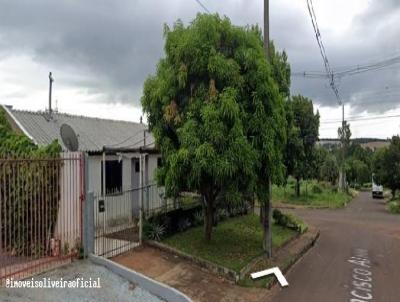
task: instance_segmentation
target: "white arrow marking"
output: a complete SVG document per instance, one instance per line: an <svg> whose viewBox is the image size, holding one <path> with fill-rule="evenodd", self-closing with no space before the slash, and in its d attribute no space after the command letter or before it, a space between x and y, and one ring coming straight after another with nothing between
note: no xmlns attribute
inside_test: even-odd
<svg viewBox="0 0 400 302"><path fill-rule="evenodd" d="M280 282L281 287L285 287L289 285L286 279L279 268L278 267L274 267L274 268L269 269L254 273L251 274L252 279L256 279L262 277L267 276L271 274L274 274L278 280L279 284Z"/></svg>

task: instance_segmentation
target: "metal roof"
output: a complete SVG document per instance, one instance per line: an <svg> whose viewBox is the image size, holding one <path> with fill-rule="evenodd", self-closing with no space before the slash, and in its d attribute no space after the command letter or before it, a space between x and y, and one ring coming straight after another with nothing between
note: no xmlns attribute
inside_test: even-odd
<svg viewBox="0 0 400 302"><path fill-rule="evenodd" d="M119 149L137 149L141 148L151 150L155 149L154 138L151 133L147 131L147 125L138 123L73 115L63 113L53 112L50 117L49 112L34 112L14 109L8 106L3 106L4 109L22 131L36 144L40 146L47 145L57 139L64 151L68 149L64 145L60 135L60 128L62 124L68 124L73 128L78 137L80 151L95 152L102 151L104 147Z"/></svg>

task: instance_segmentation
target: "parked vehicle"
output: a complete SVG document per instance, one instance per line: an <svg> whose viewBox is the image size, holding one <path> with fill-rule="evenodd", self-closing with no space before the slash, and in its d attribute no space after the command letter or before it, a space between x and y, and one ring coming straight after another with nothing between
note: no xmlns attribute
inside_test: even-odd
<svg viewBox="0 0 400 302"><path fill-rule="evenodd" d="M372 197L375 198L383 198L383 187L382 185L378 185L374 183L372 185Z"/></svg>

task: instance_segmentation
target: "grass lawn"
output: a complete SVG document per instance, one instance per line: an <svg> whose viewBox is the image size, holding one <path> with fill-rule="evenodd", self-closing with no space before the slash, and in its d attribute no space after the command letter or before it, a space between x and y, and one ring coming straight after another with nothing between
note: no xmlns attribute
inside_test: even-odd
<svg viewBox="0 0 400 302"><path fill-rule="evenodd" d="M255 257L263 254L262 243L262 229L259 221L259 217L253 214L228 219L219 223L217 227L213 229L212 239L210 243L204 242L204 232L202 226L193 228L181 233L176 234L162 241L164 243L188 254L196 256L231 269L238 272ZM273 225L273 247L278 247L285 243L296 235L295 231L275 225Z"/></svg>
<svg viewBox="0 0 400 302"><path fill-rule="evenodd" d="M315 181L301 181L301 193L299 197L295 196L295 191L293 183L289 183L286 187L273 186L272 193L272 198L274 202L278 202L299 205L303 205L319 207L340 208L344 206L353 198L350 194L339 192L334 188L328 184L321 184ZM313 188L318 187L318 190Z"/></svg>

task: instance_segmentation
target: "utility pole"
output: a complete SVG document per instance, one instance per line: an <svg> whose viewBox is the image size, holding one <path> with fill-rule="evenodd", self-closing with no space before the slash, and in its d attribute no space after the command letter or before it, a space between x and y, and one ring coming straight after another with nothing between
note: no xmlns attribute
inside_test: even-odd
<svg viewBox="0 0 400 302"><path fill-rule="evenodd" d="M341 137L342 143L342 159L341 168L340 187L341 191L345 192L345 185L346 187L345 180L345 171L344 167L345 157L345 143L344 130L345 126L344 109L344 103L342 99L341 103L342 107L342 139Z"/></svg>
<svg viewBox="0 0 400 302"><path fill-rule="evenodd" d="M268 61L269 59L269 45L270 41L269 28L269 0L264 0L264 46L267 59Z"/></svg>
<svg viewBox="0 0 400 302"><path fill-rule="evenodd" d="M265 180L268 182L268 195L267 200L261 203L260 212L260 216L261 222L263 226L263 247L266 254L268 258L272 258L272 215L271 198L272 192L271 177ZM270 45L269 24L269 0L264 0L264 45L265 53L267 61L271 60L270 59L270 50L269 43Z"/></svg>
<svg viewBox="0 0 400 302"><path fill-rule="evenodd" d="M49 114L51 117L52 111L52 85L54 81L54 80L52 76L52 72L49 72Z"/></svg>

